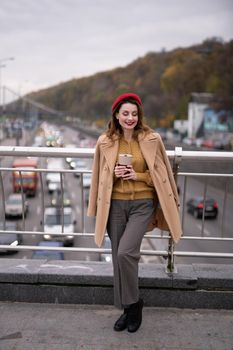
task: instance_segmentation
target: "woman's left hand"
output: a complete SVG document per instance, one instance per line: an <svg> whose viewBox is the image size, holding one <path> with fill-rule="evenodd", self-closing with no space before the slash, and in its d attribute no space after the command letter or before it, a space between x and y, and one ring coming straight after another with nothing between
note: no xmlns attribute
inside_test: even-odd
<svg viewBox="0 0 233 350"><path fill-rule="evenodd" d="M133 165L128 165L127 168L127 173L126 171L124 175L122 175L123 180L136 180L136 174L132 166Z"/></svg>

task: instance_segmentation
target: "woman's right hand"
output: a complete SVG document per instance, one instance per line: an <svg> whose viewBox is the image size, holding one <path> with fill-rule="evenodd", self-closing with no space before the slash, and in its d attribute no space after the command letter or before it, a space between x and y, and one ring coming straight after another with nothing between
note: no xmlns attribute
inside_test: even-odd
<svg viewBox="0 0 233 350"><path fill-rule="evenodd" d="M126 170L126 166L124 165L116 165L114 171L116 177L119 178L123 176L125 174Z"/></svg>

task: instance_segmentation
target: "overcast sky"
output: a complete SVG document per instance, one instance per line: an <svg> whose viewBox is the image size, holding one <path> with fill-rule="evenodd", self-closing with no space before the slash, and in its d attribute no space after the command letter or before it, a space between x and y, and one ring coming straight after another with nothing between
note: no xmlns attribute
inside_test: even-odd
<svg viewBox="0 0 233 350"><path fill-rule="evenodd" d="M0 65L6 67L1 67L1 84L6 86L22 94L34 90L51 86L71 79L90 75L117 67L124 66L151 51L159 51L163 48L169 50L178 47L184 47L201 42L207 38L215 36L222 37L226 42L233 38L233 0L227 0L0 0ZM14 61L3 61L4 58L14 57Z"/></svg>

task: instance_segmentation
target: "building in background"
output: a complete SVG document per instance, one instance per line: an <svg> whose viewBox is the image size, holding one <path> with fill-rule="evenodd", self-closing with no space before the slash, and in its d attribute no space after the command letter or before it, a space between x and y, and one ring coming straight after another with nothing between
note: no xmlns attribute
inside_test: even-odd
<svg viewBox="0 0 233 350"><path fill-rule="evenodd" d="M201 140L201 146L209 148L228 150L233 151L233 110L226 110L222 109L218 110L211 107L211 103L213 102L213 95L208 93L192 93L188 108L188 137L190 140L194 140L198 139Z"/></svg>

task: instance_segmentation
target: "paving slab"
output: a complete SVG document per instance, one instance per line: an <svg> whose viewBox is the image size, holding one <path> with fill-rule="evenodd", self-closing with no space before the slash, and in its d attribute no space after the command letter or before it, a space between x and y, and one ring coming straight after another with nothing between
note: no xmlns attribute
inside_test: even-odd
<svg viewBox="0 0 233 350"><path fill-rule="evenodd" d="M0 302L0 350L91 350L114 350L118 349L149 350L233 350L233 312L228 310L186 309L146 307L143 310L143 323L138 332L131 334L126 331L120 332L114 332L112 327L121 312L112 306L98 305L92 305L24 303Z"/></svg>

